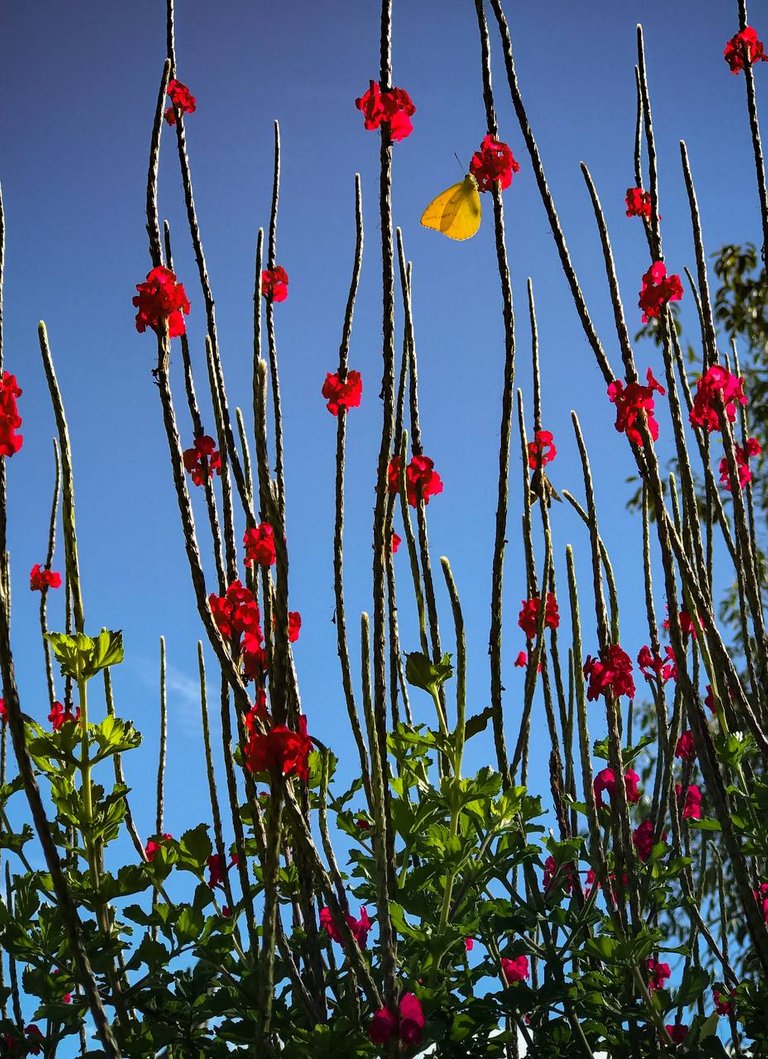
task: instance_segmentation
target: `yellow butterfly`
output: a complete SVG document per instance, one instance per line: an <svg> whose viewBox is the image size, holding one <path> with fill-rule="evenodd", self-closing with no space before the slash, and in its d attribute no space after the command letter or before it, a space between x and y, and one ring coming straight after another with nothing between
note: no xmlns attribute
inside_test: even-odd
<svg viewBox="0 0 768 1059"><path fill-rule="evenodd" d="M422 226L436 230L454 240L465 240L475 235L480 226L482 210L477 181L473 175L467 174L463 181L450 187L437 196L426 208L421 217Z"/></svg>

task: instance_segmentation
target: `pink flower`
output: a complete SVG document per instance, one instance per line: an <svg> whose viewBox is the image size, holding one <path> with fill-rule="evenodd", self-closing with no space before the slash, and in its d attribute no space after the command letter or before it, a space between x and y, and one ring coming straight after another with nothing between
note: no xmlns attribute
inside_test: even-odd
<svg viewBox="0 0 768 1059"><path fill-rule="evenodd" d="M159 851L165 842L172 839L172 835L168 833L165 833L160 836L150 839L145 846L145 854L148 862L152 862Z"/></svg>
<svg viewBox="0 0 768 1059"><path fill-rule="evenodd" d="M649 957L646 961L646 969L649 977L648 986L649 992L653 992L659 989L665 988L666 981L671 977L671 970L669 964L658 962L654 957Z"/></svg>
<svg viewBox="0 0 768 1059"><path fill-rule="evenodd" d="M731 424L735 421L737 403L747 405L747 398L743 390L744 379L729 372L719 365L712 365L697 381L697 389L689 416L691 424L702 428L710 433L720 429L719 409L724 409L726 417Z"/></svg>
<svg viewBox="0 0 768 1059"><path fill-rule="evenodd" d="M634 698L636 691L632 675L632 661L619 645L609 645L603 660L587 656L583 669L584 676L590 680L587 695L588 701L594 701L601 695L610 691L616 696L625 695L630 698Z"/></svg>
<svg viewBox="0 0 768 1059"><path fill-rule="evenodd" d="M649 859L655 843L655 830L651 819L646 819L632 832L632 842L639 859L644 863ZM666 841L667 833L666 829L662 832L661 839L662 842Z"/></svg>
<svg viewBox="0 0 768 1059"><path fill-rule="evenodd" d="M367 937L372 925L365 907L361 907L360 916L357 920L350 914L345 915L346 921L360 948L366 947ZM329 908L325 907L320 910L320 925L333 941L342 942L342 935L338 924L334 919Z"/></svg>
<svg viewBox="0 0 768 1059"><path fill-rule="evenodd" d="M508 985L519 982L529 978L529 962L527 956L523 955L511 958L501 958L502 973Z"/></svg>
<svg viewBox="0 0 768 1059"><path fill-rule="evenodd" d="M605 790L611 799L616 790L616 782L614 770L607 767L599 772L594 778L593 787L596 800L599 806L605 806L601 796ZM629 803L635 803L640 799L639 776L634 770L628 769L625 774L625 788L626 798Z"/></svg>
<svg viewBox="0 0 768 1059"><path fill-rule="evenodd" d="M679 275L673 274L668 276L665 264L661 261L655 261L644 275L638 304L643 311L642 322L647 323L649 319L659 317L663 308L671 301L682 299L683 290Z"/></svg>
<svg viewBox="0 0 768 1059"><path fill-rule="evenodd" d="M683 760L694 761L696 756L696 751L693 733L691 730L684 731L678 740L675 751L675 756Z"/></svg>
<svg viewBox="0 0 768 1059"><path fill-rule="evenodd" d="M374 1044L383 1044L396 1034L401 1042L407 1045L416 1045L421 1043L425 1021L420 1000L412 993L406 993L400 998L397 1016L384 1006L376 1011L368 1028L368 1036Z"/></svg>
<svg viewBox="0 0 768 1059"><path fill-rule="evenodd" d="M702 812L701 809L702 795L699 787L695 784L691 784L686 788L685 800L682 812L682 819L701 819ZM675 792L679 803L683 788L681 784L677 783L675 786Z"/></svg>
<svg viewBox="0 0 768 1059"><path fill-rule="evenodd" d="M474 939L470 937L464 938L465 951L468 952L473 950L474 944Z"/></svg>

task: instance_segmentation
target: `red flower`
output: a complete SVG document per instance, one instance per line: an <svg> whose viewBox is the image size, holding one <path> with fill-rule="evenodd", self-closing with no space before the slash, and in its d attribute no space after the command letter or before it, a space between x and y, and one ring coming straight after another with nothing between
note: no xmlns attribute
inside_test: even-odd
<svg viewBox="0 0 768 1059"><path fill-rule="evenodd" d="M736 403L747 405L747 398L743 391L744 379L730 373L720 365L712 365L697 381L697 388L689 418L692 424L706 429L710 433L720 429L719 410L723 406L729 422L734 423L736 415Z"/></svg>
<svg viewBox="0 0 768 1059"><path fill-rule="evenodd" d="M400 998L397 1016L384 1006L376 1011L367 1032L370 1040L375 1044L384 1044L396 1034L405 1045L419 1044L422 1039L425 1021L421 1004L414 993L406 993Z"/></svg>
<svg viewBox="0 0 768 1059"><path fill-rule="evenodd" d="M72 992L64 992L61 997L62 1002L66 1004L70 1004L72 1000ZM58 976L63 973L61 969L55 968L52 972L52 976Z"/></svg>
<svg viewBox="0 0 768 1059"><path fill-rule="evenodd" d="M161 334L166 323L169 339L185 334L185 324L182 314L190 314L190 304L182 284L176 282L176 274L161 265L149 271L145 282L137 285L138 295L132 299L132 303L138 310L135 322L137 331L143 333L149 325L157 334Z"/></svg>
<svg viewBox="0 0 768 1059"><path fill-rule="evenodd" d="M216 853L211 855L207 859L207 864L209 872L208 886L212 889L219 887L223 889L224 881L228 868L220 854Z"/></svg>
<svg viewBox="0 0 768 1059"><path fill-rule="evenodd" d="M471 951L474 947L474 939L470 937L466 937L464 940L465 950L467 952Z"/></svg>
<svg viewBox="0 0 768 1059"><path fill-rule="evenodd" d="M671 1038L675 1044L683 1044L687 1037L689 1032L689 1026L680 1023L676 1023L672 1025L666 1025L665 1027Z"/></svg>
<svg viewBox="0 0 768 1059"><path fill-rule="evenodd" d="M639 187L627 188L625 201L626 205L626 217L640 216L650 221L651 213L651 196L649 191L645 191Z"/></svg>
<svg viewBox="0 0 768 1059"><path fill-rule="evenodd" d="M26 1026L24 1032L27 1039L26 1044L26 1054L31 1054L38 1055L42 1053L42 1045L45 1039L37 1026L32 1024Z"/></svg>
<svg viewBox="0 0 768 1059"><path fill-rule="evenodd" d="M735 459L738 475L739 487L741 491L753 478L752 472L749 466L749 458L762 454L762 447L756 438L748 438L744 446L735 444ZM720 461L719 466L720 481L726 490L731 491L731 485L729 475L727 458L723 457Z"/></svg>
<svg viewBox="0 0 768 1059"><path fill-rule="evenodd" d="M254 563L268 567L276 563L276 556L273 527L268 523L262 523L255 527L247 530L244 536L245 556L244 560L247 566Z"/></svg>
<svg viewBox="0 0 768 1059"><path fill-rule="evenodd" d="M643 276L638 305L643 311L642 322L646 323L649 319L659 317L662 309L671 301L682 299L683 290L679 275L673 274L668 276L665 264L661 260L652 264L650 268Z"/></svg>
<svg viewBox="0 0 768 1059"><path fill-rule="evenodd" d="M649 976L648 986L649 992L665 988L666 980L671 977L671 971L669 964L658 962L654 957L649 957L646 961L646 969Z"/></svg>
<svg viewBox="0 0 768 1059"><path fill-rule="evenodd" d="M583 668L584 676L589 678L587 699L592 702L610 689L616 697L624 695L633 699L636 691L632 675L632 663L630 657L617 645L612 645L607 649L605 661L588 656Z"/></svg>
<svg viewBox="0 0 768 1059"><path fill-rule="evenodd" d="M262 294L268 301L275 302L281 302L287 299L288 293L288 285L289 281L287 273L282 266L276 266L272 269L263 270L261 276L261 290Z"/></svg>
<svg viewBox="0 0 768 1059"><path fill-rule="evenodd" d="M48 720L52 723L53 732L58 732L65 724L79 721L80 717L80 707L76 706L74 714L59 701L54 701L51 711L48 716Z"/></svg>
<svg viewBox="0 0 768 1059"><path fill-rule="evenodd" d="M171 127L177 123L177 114L192 113L196 110L196 100L187 86L175 79L171 79L168 85L167 94L171 100L172 106L168 107L164 115L165 120Z"/></svg>
<svg viewBox="0 0 768 1059"><path fill-rule="evenodd" d="M511 958L501 958L501 964L503 975L506 980L507 984L511 984L523 981L529 977L529 962L527 956L522 955Z"/></svg>
<svg viewBox="0 0 768 1059"><path fill-rule="evenodd" d="M695 639L697 638L696 624L685 609L681 609L678 614L678 620L684 640L691 636ZM669 617L667 616L663 623L663 628L668 631L670 627ZM703 624L700 617L698 623Z"/></svg>
<svg viewBox="0 0 768 1059"><path fill-rule="evenodd" d="M392 554L396 554L399 547L402 542L402 538L395 532L393 531L390 538Z"/></svg>
<svg viewBox="0 0 768 1059"><path fill-rule="evenodd" d="M23 391L17 386L16 376L4 371L0 383L0 456L12 456L19 451L23 443L23 436L14 432L22 425L22 421L18 413L17 398L21 396Z"/></svg>
<svg viewBox="0 0 768 1059"><path fill-rule="evenodd" d="M299 639L301 627L301 616L299 612L288 612L288 636L289 642L295 642Z"/></svg>
<svg viewBox="0 0 768 1059"><path fill-rule="evenodd" d="M369 821L361 817L355 818L355 825L358 829L363 831L367 831L371 829L371 825Z"/></svg>
<svg viewBox="0 0 768 1059"><path fill-rule="evenodd" d="M35 591L43 591L44 589L51 588L55 589L60 587L62 582L61 574L53 571L46 567L41 567L39 564L35 564L30 571L30 590Z"/></svg>
<svg viewBox="0 0 768 1059"><path fill-rule="evenodd" d="M217 626L223 637L231 641L234 654L241 654L246 680L254 679L264 671L266 663L259 607L250 591L237 580L228 587L225 596L219 597L212 593L208 598L209 606Z"/></svg>
<svg viewBox="0 0 768 1059"><path fill-rule="evenodd" d="M147 861L152 862L158 852L162 847L163 843L172 839L172 835L168 833L163 833L162 835L155 838L149 839L145 847L145 853Z"/></svg>
<svg viewBox="0 0 768 1059"><path fill-rule="evenodd" d="M614 380L609 386L607 391L610 401L616 405L616 418L615 429L620 432L625 432L630 441L641 447L643 446L643 435L636 425L644 416L651 439L655 441L658 437L658 424L654 416L655 403L653 395L656 391L663 396L666 392L654 377L650 368L647 368L647 386L634 382L626 385L620 380Z"/></svg>
<svg viewBox="0 0 768 1059"><path fill-rule="evenodd" d="M737 74L743 70L747 63L754 63L768 59L764 51L764 44L758 39L756 30L752 26L747 26L731 38L726 44L723 55L724 59L728 64L732 73Z"/></svg>
<svg viewBox="0 0 768 1059"><path fill-rule="evenodd" d="M696 751L693 734L691 730L687 730L681 734L676 745L675 756L683 760L694 761L696 756Z"/></svg>
<svg viewBox="0 0 768 1059"><path fill-rule="evenodd" d="M427 505L430 497L443 492L443 484L438 474L433 470L434 462L430 458L422 456L414 456L406 468L406 492L409 505L415 508L421 499ZM388 491L393 494L399 492L400 482L400 455L391 458L388 468Z"/></svg>
<svg viewBox="0 0 768 1059"><path fill-rule="evenodd" d="M346 921L360 948L366 947L367 937L372 925L365 907L361 907L359 920L357 920L350 914L345 915ZM337 942L342 942L342 935L338 924L334 919L329 908L325 907L320 910L319 916L321 928L325 930L331 939Z"/></svg>
<svg viewBox="0 0 768 1059"><path fill-rule="evenodd" d="M273 771L284 777L296 776L306 782L309 777L308 757L311 749L311 740L307 734L307 723L305 715L298 718L299 729L297 733L282 725L276 725L264 734L255 731L251 733L245 748L246 767L253 773Z"/></svg>
<svg viewBox="0 0 768 1059"><path fill-rule="evenodd" d="M701 819L701 809L702 795L699 787L695 784L690 784L686 790L684 806L682 812L682 819ZM675 786L675 792L679 803L683 788L681 784L677 783Z"/></svg>
<svg viewBox="0 0 768 1059"><path fill-rule="evenodd" d="M720 1016L734 1014L735 1008L733 995L727 993L723 994L717 988L713 988L712 994L716 1012Z"/></svg>
<svg viewBox="0 0 768 1059"><path fill-rule="evenodd" d="M534 471L540 469L554 460L557 454L557 450L553 442L553 436L550 431L537 430L533 440L527 444L528 456L528 467Z"/></svg>
<svg viewBox="0 0 768 1059"><path fill-rule="evenodd" d="M670 679L677 680L677 669L671 645L665 645L666 661L662 659L657 653L652 653L649 645L644 645L640 650L637 659L638 666L647 680L652 680L654 676L664 684Z"/></svg>
<svg viewBox="0 0 768 1059"><path fill-rule="evenodd" d="M193 447L183 451L183 461L185 469L189 472L195 485L200 486L213 477L214 473L221 475L221 454L216 449L216 442L209 435L203 435L195 439Z"/></svg>
<svg viewBox="0 0 768 1059"><path fill-rule="evenodd" d="M539 597L532 597L526 600L522 600L522 607L518 619L518 625L524 632L528 640L532 640L536 638L538 624L540 601ZM545 608L545 627L557 629L560 622L557 602L553 593L547 593Z"/></svg>
<svg viewBox="0 0 768 1059"><path fill-rule="evenodd" d="M650 856L655 842L655 830L651 819L646 819L632 832L632 842L639 858L642 862L646 862ZM667 830L663 829L660 841L665 842L667 837Z"/></svg>
<svg viewBox="0 0 768 1059"><path fill-rule="evenodd" d="M520 167L507 144L488 134L484 138L478 151L473 154L470 163L469 170L476 181L480 192L489 191L496 182L502 191L510 186L513 174L519 172Z"/></svg>
<svg viewBox="0 0 768 1059"><path fill-rule="evenodd" d="M4 699L0 698L0 723L5 724L7 719L7 708L5 704Z"/></svg>
<svg viewBox="0 0 768 1059"><path fill-rule="evenodd" d="M374 130L380 127L383 122L389 125L389 135L393 141L399 141L410 135L412 128L411 116L415 113L416 108L407 91L397 87L381 92L379 83L371 80L368 89L362 97L355 100L355 105L364 115L364 127L368 130Z"/></svg>
<svg viewBox="0 0 768 1059"><path fill-rule="evenodd" d="M755 898L760 906L766 924L768 924L768 882L761 883L758 890L753 891Z"/></svg>
<svg viewBox="0 0 768 1059"><path fill-rule="evenodd" d="M616 783L614 770L607 767L594 776L593 787L598 806L605 806L602 797L603 791L607 791L611 799L615 791ZM640 799L639 776L634 770L628 769L625 773L624 782L626 798L629 803L636 803Z"/></svg>
<svg viewBox="0 0 768 1059"><path fill-rule="evenodd" d="M527 655L525 651L520 651L517 656L514 663L515 667L523 668L527 667Z"/></svg>
<svg viewBox="0 0 768 1059"><path fill-rule="evenodd" d="M322 388L322 395L327 401L327 408L332 415L338 416L340 408L347 409L360 406L362 391L362 380L359 372L352 370L347 373L345 381L341 382L338 373L328 373Z"/></svg>

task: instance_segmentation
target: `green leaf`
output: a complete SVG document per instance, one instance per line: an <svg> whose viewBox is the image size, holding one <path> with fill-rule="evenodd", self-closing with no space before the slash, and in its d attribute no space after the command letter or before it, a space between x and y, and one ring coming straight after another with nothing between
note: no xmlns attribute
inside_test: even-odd
<svg viewBox="0 0 768 1059"><path fill-rule="evenodd" d="M471 716L466 720L465 729L465 738L468 740L473 736L485 730L493 715L493 706L488 706L479 713Z"/></svg>
<svg viewBox="0 0 768 1059"><path fill-rule="evenodd" d="M690 966L686 971L674 1000L675 1006L689 1006L696 1002L708 987L710 983L710 975L701 967Z"/></svg>
<svg viewBox="0 0 768 1059"><path fill-rule="evenodd" d="M121 631L111 631L103 629L96 638L91 638L82 633L71 635L64 633L46 633L46 637L59 664L63 675L68 676L77 681L88 680L98 672L122 661L124 654Z"/></svg>
<svg viewBox="0 0 768 1059"><path fill-rule="evenodd" d="M175 928L178 939L183 944L194 940L198 938L203 928L204 922L204 917L201 911L197 908L191 905L183 905L175 926Z"/></svg>
<svg viewBox="0 0 768 1059"><path fill-rule="evenodd" d="M445 682L453 676L453 670L450 654L444 654L441 661L434 665L425 655L419 652L414 652L406 655L406 680L413 686L421 688L434 695Z"/></svg>
<svg viewBox="0 0 768 1059"><path fill-rule="evenodd" d="M195 828L189 830L183 834L179 842L180 852L183 858L190 861L192 865L201 871L206 867L208 858L212 852L212 846L208 831L208 825L202 823Z"/></svg>

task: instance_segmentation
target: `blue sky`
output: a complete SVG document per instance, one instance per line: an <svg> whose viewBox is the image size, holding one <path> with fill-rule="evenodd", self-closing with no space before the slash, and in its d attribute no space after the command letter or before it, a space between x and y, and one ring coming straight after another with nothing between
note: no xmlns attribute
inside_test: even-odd
<svg viewBox="0 0 768 1059"><path fill-rule="evenodd" d="M23 387L24 448L9 464L10 537L14 582L13 636L25 710L42 720L47 713L35 597L26 589L29 567L44 559L51 485L53 420L37 349L36 323L47 320L73 441L87 627L123 628L127 660L114 675L118 709L145 733L145 746L124 762L142 835L153 830L152 794L157 742L159 636L168 638L170 726L166 828L176 834L208 817L196 678L196 640L201 634L187 573L155 387L152 383L154 340L134 330L131 296L149 269L143 204L150 127L165 48L164 3L139 0L128 5L40 1L33 5L5 5L0 15L0 172L7 220L6 365ZM177 9L177 71L199 102L186 124L197 204L213 287L230 403L249 409L254 246L257 229L269 221L273 119L281 121L284 160L277 258L290 274L290 298L276 309L286 437L291 603L305 621L295 654L310 731L334 747L348 776L353 760L336 661L331 558L335 426L319 393L324 378L335 367L354 244L354 173L362 173L367 245L349 363L364 379L363 406L350 415L346 545L348 619L354 635L360 610L370 610L370 530L380 408L380 314L376 134L366 133L354 102L378 71L378 4L296 1L274 6L180 0ZM589 163L610 225L631 332L641 325L636 294L649 263L640 221L624 218L624 192L633 182L635 24L643 19L661 174L661 207L667 264L673 273L695 265L679 157L678 139L688 143L709 252L726 243L760 239L742 78L732 77L722 59L723 44L736 30L736 6L709 0L691 5L626 1L620 4L508 5L521 85L576 267L608 355L619 364L592 213L578 163ZM417 105L412 136L394 148L394 212L414 268L414 305L425 445L446 487L429 508L433 556L449 555L462 598L470 636L470 709L488 703L487 639L503 345L492 230L488 219L472 241L455 245L417 223L427 201L462 175L453 152L466 163L486 132L480 87L479 46L473 3L394 3L394 83L407 89ZM592 457L602 530L622 582L622 641L633 656L645 640L639 564L640 524L623 511L634 466L571 303L506 88L497 47L494 68L500 130L522 167L505 195L509 254L518 316L518 384L524 390L529 426L532 409L525 282L532 275L539 317L545 426L554 432L559 454L550 474L556 487L583 494L569 411L578 410ZM522 673L511 665L524 640L515 622L525 587L519 532L519 441L514 437L506 580L504 679L511 740L522 695ZM163 137L159 208L172 223L177 271L193 303L188 328L202 390L204 315L186 228L173 139ZM586 573L587 538L578 520L566 505L552 510L562 597L563 550L571 541ZM402 648L418 647L401 552ZM650 345L637 351L638 366L659 365L659 353ZM450 611L441 588L444 642L451 649ZM661 452L672 430L660 401ZM682 315L695 337L692 299L685 295ZM61 599L53 593L50 623L62 626ZM473 750L473 764L491 762L491 747ZM585 650L595 648L594 628L586 617ZM534 740L533 759L548 754L543 736ZM413 692L418 719L432 718ZM581 611L590 615L586 580ZM596 711L592 735L604 734ZM755 4L753 24L766 12Z"/></svg>

